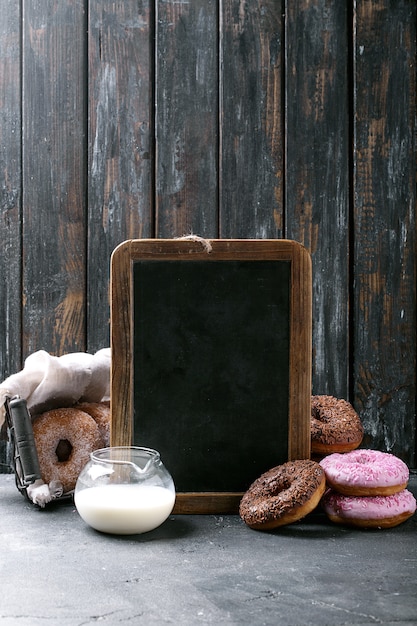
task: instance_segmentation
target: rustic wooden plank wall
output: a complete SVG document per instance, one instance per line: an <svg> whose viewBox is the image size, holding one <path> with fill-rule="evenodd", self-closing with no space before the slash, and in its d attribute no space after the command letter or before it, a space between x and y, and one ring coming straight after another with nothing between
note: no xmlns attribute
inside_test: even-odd
<svg viewBox="0 0 417 626"><path fill-rule="evenodd" d="M83 55L85 22L79 3L38 0L23 3L22 48L21 52L22 74L22 133L22 193L21 216L22 227L22 316L21 341L23 356L44 346L57 353L67 352L85 343L86 241L86 216L85 179L86 175L85 100L85 85L86 67Z"/></svg>
<svg viewBox="0 0 417 626"><path fill-rule="evenodd" d="M407 0L399 1L358 2L353 35L355 70L353 92L354 119L353 152L353 274L354 284L353 301L353 394L366 428L367 437L375 446L399 449L405 458L410 458L415 450L415 387L416 371L415 256L416 160L416 3Z"/></svg>
<svg viewBox="0 0 417 626"><path fill-rule="evenodd" d="M0 378L19 370L27 354L41 348L56 354L81 350L93 351L109 344L108 278L110 253L118 243L127 238L180 236L192 232L205 237L290 238L300 241L311 251L313 260L313 391L351 399L361 415L366 429L365 445L393 452L416 466L416 264L416 3L412 0L291 0L193 0L133 0L125 3L106 0L0 0L0 181L0 269Z"/></svg>

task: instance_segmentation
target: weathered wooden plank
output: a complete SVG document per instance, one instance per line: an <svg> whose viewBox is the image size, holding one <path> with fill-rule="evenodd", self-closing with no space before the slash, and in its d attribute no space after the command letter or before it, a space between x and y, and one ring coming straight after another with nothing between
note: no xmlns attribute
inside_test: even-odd
<svg viewBox="0 0 417 626"><path fill-rule="evenodd" d="M313 392L329 394L344 398L348 398L349 361L349 118L348 69L349 65L348 16L346 3L321 0L296 0L287 4L286 53L286 196L286 236L304 244L311 251L313 264Z"/></svg>
<svg viewBox="0 0 417 626"><path fill-rule="evenodd" d="M380 0L371 3L364 0L358 0L356 4L354 41L355 63L354 101L355 107L354 165L355 231L354 267L355 271L355 300L354 377L355 403L360 412L366 431L365 444L397 454L410 464L415 464L415 387L416 341L415 204L416 200L415 181L416 163L415 142L416 86L415 82L416 48L416 4L407 0L395 2Z"/></svg>
<svg viewBox="0 0 417 626"><path fill-rule="evenodd" d="M282 78L283 2L275 0L240 2L225 0L222 4L220 43L221 64L220 87L220 193L220 236L225 237L262 238L283 236L283 143Z"/></svg>
<svg viewBox="0 0 417 626"><path fill-rule="evenodd" d="M85 33L83 3L66 0L31 0L23 3L23 185L23 349L24 355L41 348L57 354L85 349L85 174L84 73L83 56Z"/></svg>
<svg viewBox="0 0 417 626"><path fill-rule="evenodd" d="M20 105L21 99L20 76L20 5L12 0L2 3L2 9L0 37L0 238L1 245L0 266L0 326L2 330L0 334L0 381L21 368L21 360L20 322L21 318L21 232L20 214L21 204L21 120Z"/></svg>
<svg viewBox="0 0 417 626"><path fill-rule="evenodd" d="M153 23L152 4L147 0L132 2L114 2L107 0L94 0L89 2L88 30L89 34L88 57L88 96L89 124L88 135L89 155L88 178L88 304L87 341L89 352L109 345L109 306L108 297L111 253L118 244L127 239L153 236L153 167L154 161L152 95L152 59Z"/></svg>
<svg viewBox="0 0 417 626"><path fill-rule="evenodd" d="M2 3L0 38L0 241L1 245L0 266L0 329L0 377L1 381L20 369L21 359L20 324L21 320L21 234L20 214L21 206L21 122L20 104L21 100L20 77L20 3L9 0ZM0 472L10 471L11 453L4 427L0 434Z"/></svg>
<svg viewBox="0 0 417 626"><path fill-rule="evenodd" d="M161 237L176 237L192 232L207 238L217 236L218 223L218 39L217 2L213 0L194 0L190 2L179 2L175 0L157 1L156 32L156 70L155 77L156 111L155 125L156 133L156 236Z"/></svg>
<svg viewBox="0 0 417 626"><path fill-rule="evenodd" d="M110 253L119 242L129 238L182 235L192 231L207 237L288 237L302 241L313 254L313 391L351 397L366 426L365 445L391 450L415 466L415 331L416 81L416 4L410 0L357 0L353 3L319 0L224 2L197 0L191 3L172 0L121 2L90 0L2 0L0 42L0 230L2 283L0 287L0 371L4 377L21 367L23 356L41 347L57 353L86 348L91 351L108 344L108 281ZM23 120L20 115L20 80L22 86Z"/></svg>

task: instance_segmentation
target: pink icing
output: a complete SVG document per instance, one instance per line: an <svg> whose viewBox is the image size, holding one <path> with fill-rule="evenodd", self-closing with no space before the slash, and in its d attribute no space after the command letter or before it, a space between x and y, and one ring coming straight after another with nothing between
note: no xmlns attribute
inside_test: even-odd
<svg viewBox="0 0 417 626"><path fill-rule="evenodd" d="M354 485L358 487L385 487L397 485L407 484L409 477L409 471L407 465L399 458L391 454L373 450L363 450L359 449L343 454L335 453L327 456L320 461L320 465L322 466L329 481L334 484L345 485L347 486Z"/></svg>
<svg viewBox="0 0 417 626"><path fill-rule="evenodd" d="M321 501L322 506L326 514L336 516L347 520L351 519L374 520L396 517L398 515L405 513L412 515L416 510L416 501L412 493L405 489L400 492L389 496L365 496L361 497L345 496L338 493L332 490L328 490Z"/></svg>

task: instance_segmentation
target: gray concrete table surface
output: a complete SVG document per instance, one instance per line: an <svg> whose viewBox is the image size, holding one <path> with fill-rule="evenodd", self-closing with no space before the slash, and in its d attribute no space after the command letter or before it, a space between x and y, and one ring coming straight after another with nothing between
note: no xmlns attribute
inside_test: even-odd
<svg viewBox="0 0 417 626"><path fill-rule="evenodd" d="M145 534L125 537L102 534L87 527L71 503L55 505L43 510L36 508L18 493L12 475L0 475L0 558L2 581L0 605L0 624L8 626L64 626L156 624L192 625L197 624L324 626L385 624L394 626L417 624L417 515L396 528L384 530L364 530L333 525L319 509L297 523L268 533L251 530L236 516L171 516L160 528ZM412 474L408 488L417 495L417 475Z"/></svg>

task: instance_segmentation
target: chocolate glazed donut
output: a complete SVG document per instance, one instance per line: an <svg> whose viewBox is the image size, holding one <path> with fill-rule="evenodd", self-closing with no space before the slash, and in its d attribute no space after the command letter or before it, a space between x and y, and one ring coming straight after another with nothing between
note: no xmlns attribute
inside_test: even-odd
<svg viewBox="0 0 417 626"><path fill-rule="evenodd" d="M342 453L351 451L355 449L361 444L363 437L363 427L358 415L350 403L345 400L338 399L332 396L322 395L312 396L311 403L311 450L313 454L320 455L330 454L336 452Z"/></svg>
<svg viewBox="0 0 417 626"><path fill-rule="evenodd" d="M269 530L298 521L316 508L325 490L325 473L319 464L311 460L298 460L287 462L268 471L255 480L244 495L240 504L239 513L243 521L253 529L262 530Z"/></svg>

